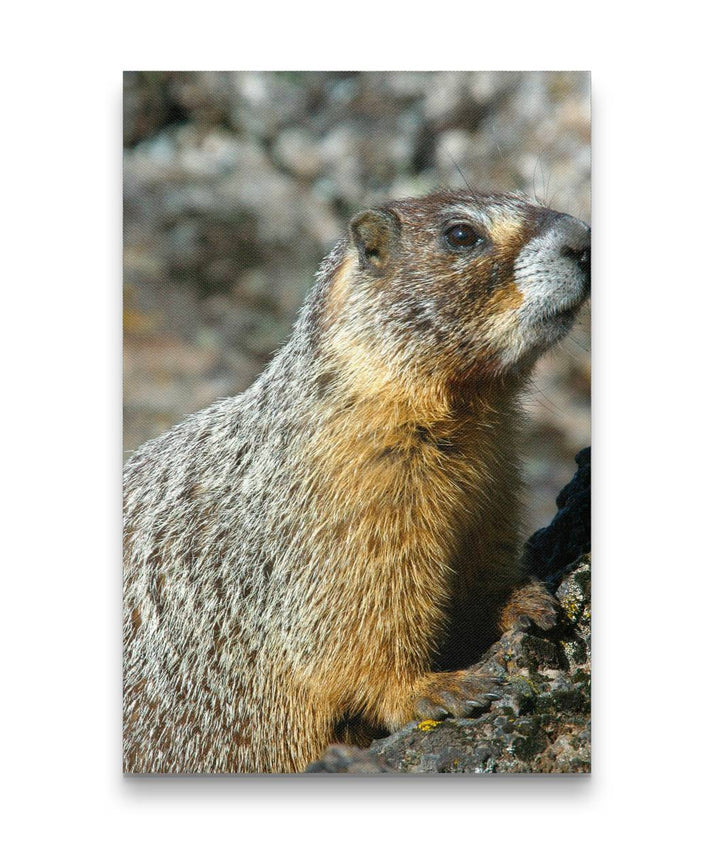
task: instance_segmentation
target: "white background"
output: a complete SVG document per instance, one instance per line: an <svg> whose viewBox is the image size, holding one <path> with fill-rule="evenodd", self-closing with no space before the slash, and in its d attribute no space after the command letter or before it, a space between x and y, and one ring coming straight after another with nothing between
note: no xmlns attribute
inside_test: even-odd
<svg viewBox="0 0 720 856"><path fill-rule="evenodd" d="M117 5L67 2L4 12L2 123L3 304L0 366L3 372L2 746L5 853L160 853L313 851L351 853L618 853L711 852L717 789L717 439L718 185L716 29L708 4L454 3L243 4L129 2ZM354 779L342 777L125 780L120 773L121 159L122 69L374 69L590 69L593 73L594 181L593 239L594 409L594 764L592 777Z"/></svg>

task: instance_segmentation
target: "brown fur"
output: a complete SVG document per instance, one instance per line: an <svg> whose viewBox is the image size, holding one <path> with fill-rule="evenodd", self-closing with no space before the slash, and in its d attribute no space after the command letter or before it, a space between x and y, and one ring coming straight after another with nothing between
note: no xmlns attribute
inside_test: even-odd
<svg viewBox="0 0 720 856"><path fill-rule="evenodd" d="M489 697L493 681L470 667L503 628L532 616L544 624L552 620L551 600L538 583L524 589L519 564L518 394L545 339L526 347L520 313L537 289L534 279L515 281L515 260L531 240L559 217L516 198L455 193L399 202L353 220L350 241L341 243L324 265L290 342L250 391L194 417L139 452L127 466L126 503L125 769L134 772L300 771L335 739L363 743L416 717L466 715ZM473 221L486 242L469 252L450 250L444 240L447 217ZM563 269L572 287L574 269ZM586 294L578 284L577 306Z"/></svg>

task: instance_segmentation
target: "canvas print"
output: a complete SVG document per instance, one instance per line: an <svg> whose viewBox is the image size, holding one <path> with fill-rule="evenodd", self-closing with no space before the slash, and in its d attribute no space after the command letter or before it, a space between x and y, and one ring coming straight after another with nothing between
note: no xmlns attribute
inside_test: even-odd
<svg viewBox="0 0 720 856"><path fill-rule="evenodd" d="M124 76L124 334L123 771L128 774L434 774L589 773L590 769L590 75L586 72L128 72Z"/></svg>

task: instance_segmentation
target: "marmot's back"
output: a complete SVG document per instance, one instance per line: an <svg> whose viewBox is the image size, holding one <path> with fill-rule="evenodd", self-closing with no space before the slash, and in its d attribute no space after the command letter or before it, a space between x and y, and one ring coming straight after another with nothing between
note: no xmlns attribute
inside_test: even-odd
<svg viewBox="0 0 720 856"><path fill-rule="evenodd" d="M333 739L367 741L374 732L397 727L415 715L461 715L476 708L488 683L467 669L494 637L502 605L522 581L518 565L517 395L537 356L566 332L588 291L589 231L583 223L510 197L453 193L402 201L355 217L350 234L325 261L289 342L251 389L234 399L220 402L140 449L127 464L125 482L125 769L130 772L288 771L301 769ZM535 587L528 597L512 598L541 621L548 620L548 601Z"/></svg>
<svg viewBox="0 0 720 856"><path fill-rule="evenodd" d="M245 769L270 770L271 753L266 760L247 735L260 732L273 707L274 658L265 648L268 626L282 618L281 588L275 579L274 566L280 528L273 524L273 514L280 513L293 466L286 443L292 412L280 406L275 419L261 404L266 377L244 395L221 402L183 422L169 433L145 445L127 464L124 482L125 528L125 766L132 772L219 772Z"/></svg>

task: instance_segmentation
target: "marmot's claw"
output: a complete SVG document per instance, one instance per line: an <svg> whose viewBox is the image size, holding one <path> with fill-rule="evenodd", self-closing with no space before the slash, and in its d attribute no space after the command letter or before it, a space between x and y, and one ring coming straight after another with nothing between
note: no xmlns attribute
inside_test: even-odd
<svg viewBox="0 0 720 856"><path fill-rule="evenodd" d="M455 718L470 718L487 711L493 702L503 697L499 691L502 681L493 675L471 670L457 672L432 674L428 678L424 693L415 702L415 715L421 719L431 719L440 720L451 716Z"/></svg>
<svg viewBox="0 0 720 856"><path fill-rule="evenodd" d="M450 717L450 712L442 706L434 704L431 700L424 698L418 701L415 712L418 719L423 720L432 720L439 721Z"/></svg>

